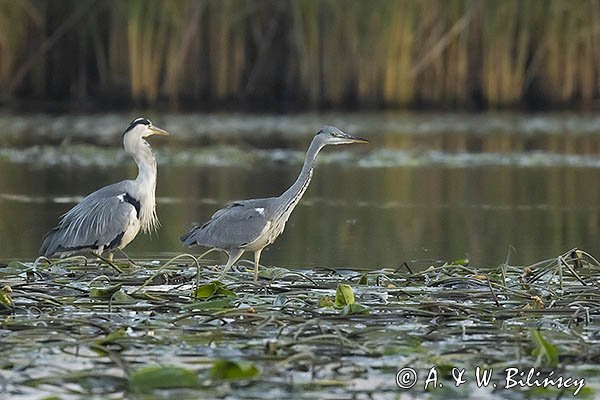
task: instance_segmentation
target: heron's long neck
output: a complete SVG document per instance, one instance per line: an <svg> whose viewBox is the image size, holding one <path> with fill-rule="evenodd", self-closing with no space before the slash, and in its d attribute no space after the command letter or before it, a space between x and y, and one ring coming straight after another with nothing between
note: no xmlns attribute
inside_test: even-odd
<svg viewBox="0 0 600 400"><path fill-rule="evenodd" d="M140 143L132 155L138 167L138 174L136 180L137 183L139 183L141 188L154 191L155 189L157 172L156 161L150 147L147 143Z"/></svg>
<svg viewBox="0 0 600 400"><path fill-rule="evenodd" d="M298 203L306 190L312 178L314 163L316 158L323 145L320 141L315 138L311 143L307 152L301 172L296 180L289 189L280 196L282 207L282 214L289 214Z"/></svg>
<svg viewBox="0 0 600 400"><path fill-rule="evenodd" d="M137 199L140 203L140 220L141 226L144 231L155 230L159 224L155 209L155 195L157 172L156 161L149 144L142 139L131 153L138 167L138 174L135 180L137 191L138 193L130 195L137 196Z"/></svg>

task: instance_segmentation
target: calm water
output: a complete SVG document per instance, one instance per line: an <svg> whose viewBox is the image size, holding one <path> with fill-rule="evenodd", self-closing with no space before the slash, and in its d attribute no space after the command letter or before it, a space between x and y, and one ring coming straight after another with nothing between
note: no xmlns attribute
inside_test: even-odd
<svg viewBox="0 0 600 400"><path fill-rule="evenodd" d="M365 114L307 114L288 117L226 114L204 115L150 115L156 124L172 132L173 137L150 139L159 159L158 212L163 227L154 236L141 235L126 249L130 256L141 258L165 257L182 251L178 238L194 221L202 222L219 207L230 200L278 195L294 180L313 132L323 123L333 123L348 131L372 139L372 144L326 148L321 154L311 186L288 223L285 233L262 254L264 264L292 267L340 267L363 268L394 267L411 260L451 260L468 256L475 265L493 266L503 262L510 247L515 247L511 263L528 263L558 255L575 245L599 256L600 224L600 120L593 115L560 114L540 115L502 114L478 115L369 113ZM134 115L53 116L0 114L0 259L34 259L42 237L80 197L103 185L135 175L135 166L121 148L120 133Z"/></svg>

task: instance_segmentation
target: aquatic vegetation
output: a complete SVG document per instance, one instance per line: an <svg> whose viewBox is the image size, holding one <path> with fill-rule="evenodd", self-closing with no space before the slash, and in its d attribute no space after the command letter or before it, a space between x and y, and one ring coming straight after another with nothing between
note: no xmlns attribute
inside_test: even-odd
<svg viewBox="0 0 600 400"><path fill-rule="evenodd" d="M222 282L213 280L220 273L219 266L204 265L198 274L196 260L185 254L171 260L132 263L117 261L121 274L104 262L86 261L80 257L59 261L13 262L0 266L0 276L13 307L0 309L0 368L4 377L3 395L53 395L63 398L138 394L159 396L208 397L315 398L333 389L339 398L375 395L379 398L394 399L403 392L396 384L396 371L409 366L418 373L419 383L408 392L421 398L444 398L472 393L516 399L556 396L561 390L540 387L501 389L500 372L507 368L556 370L558 374L586 379L579 396L594 397L600 384L598 367L587 362L598 357L598 287L600 263L587 252L576 249L525 267L505 263L493 269L472 266L467 259L444 263L406 262L393 269L358 271L324 269L293 271L279 267L263 267L259 284L252 283L252 265L239 267ZM473 377L476 366L494 371L492 379L499 387L478 388ZM424 379L434 365L444 387L423 390ZM466 384L453 387L453 368L465 369ZM369 309L369 314L339 311L360 303Z"/></svg>
<svg viewBox="0 0 600 400"><path fill-rule="evenodd" d="M309 0L248 2L241 0L200 1L190 0L111 0L92 2L39 0L5 1L0 1L0 79L5 97L67 99L80 105L89 100L106 104L165 105L171 108L225 105L250 108L391 107L426 106L499 108L526 104L540 108L550 105L594 105L600 89L597 16L600 11L599 0L565 2L561 0L410 1L382 0L372 3L356 0L343 1Z"/></svg>

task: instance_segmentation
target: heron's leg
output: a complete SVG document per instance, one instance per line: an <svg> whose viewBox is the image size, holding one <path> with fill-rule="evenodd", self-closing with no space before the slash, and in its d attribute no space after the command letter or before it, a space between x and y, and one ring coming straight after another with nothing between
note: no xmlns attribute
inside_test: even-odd
<svg viewBox="0 0 600 400"><path fill-rule="evenodd" d="M109 252L107 255L107 260L112 262L113 260L113 252Z"/></svg>
<svg viewBox="0 0 600 400"><path fill-rule="evenodd" d="M219 277L218 280L222 280L228 271L237 260L241 257L245 250L241 249L233 248L228 251L228 255L229 257L227 262L222 273Z"/></svg>
<svg viewBox="0 0 600 400"><path fill-rule="evenodd" d="M254 282L257 282L258 278L258 272L260 256L263 249L260 249L254 252L255 265L254 278Z"/></svg>

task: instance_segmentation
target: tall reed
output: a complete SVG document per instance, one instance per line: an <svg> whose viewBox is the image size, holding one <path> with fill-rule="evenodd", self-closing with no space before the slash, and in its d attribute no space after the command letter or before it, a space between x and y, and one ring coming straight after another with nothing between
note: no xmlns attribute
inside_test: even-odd
<svg viewBox="0 0 600 400"><path fill-rule="evenodd" d="M421 106L467 107L477 103L490 108L557 105L594 105L600 94L600 0L447 0L342 0L104 0L100 1L0 0L0 94L23 98L79 98L87 96L96 101L110 103L115 96L150 105L166 102L171 106L204 104L268 106L285 104L300 108L338 107L397 108ZM69 10L86 1L93 7L72 29L68 23ZM70 30L55 44L48 41L58 29ZM15 76L25 73L25 80L14 82Z"/></svg>

